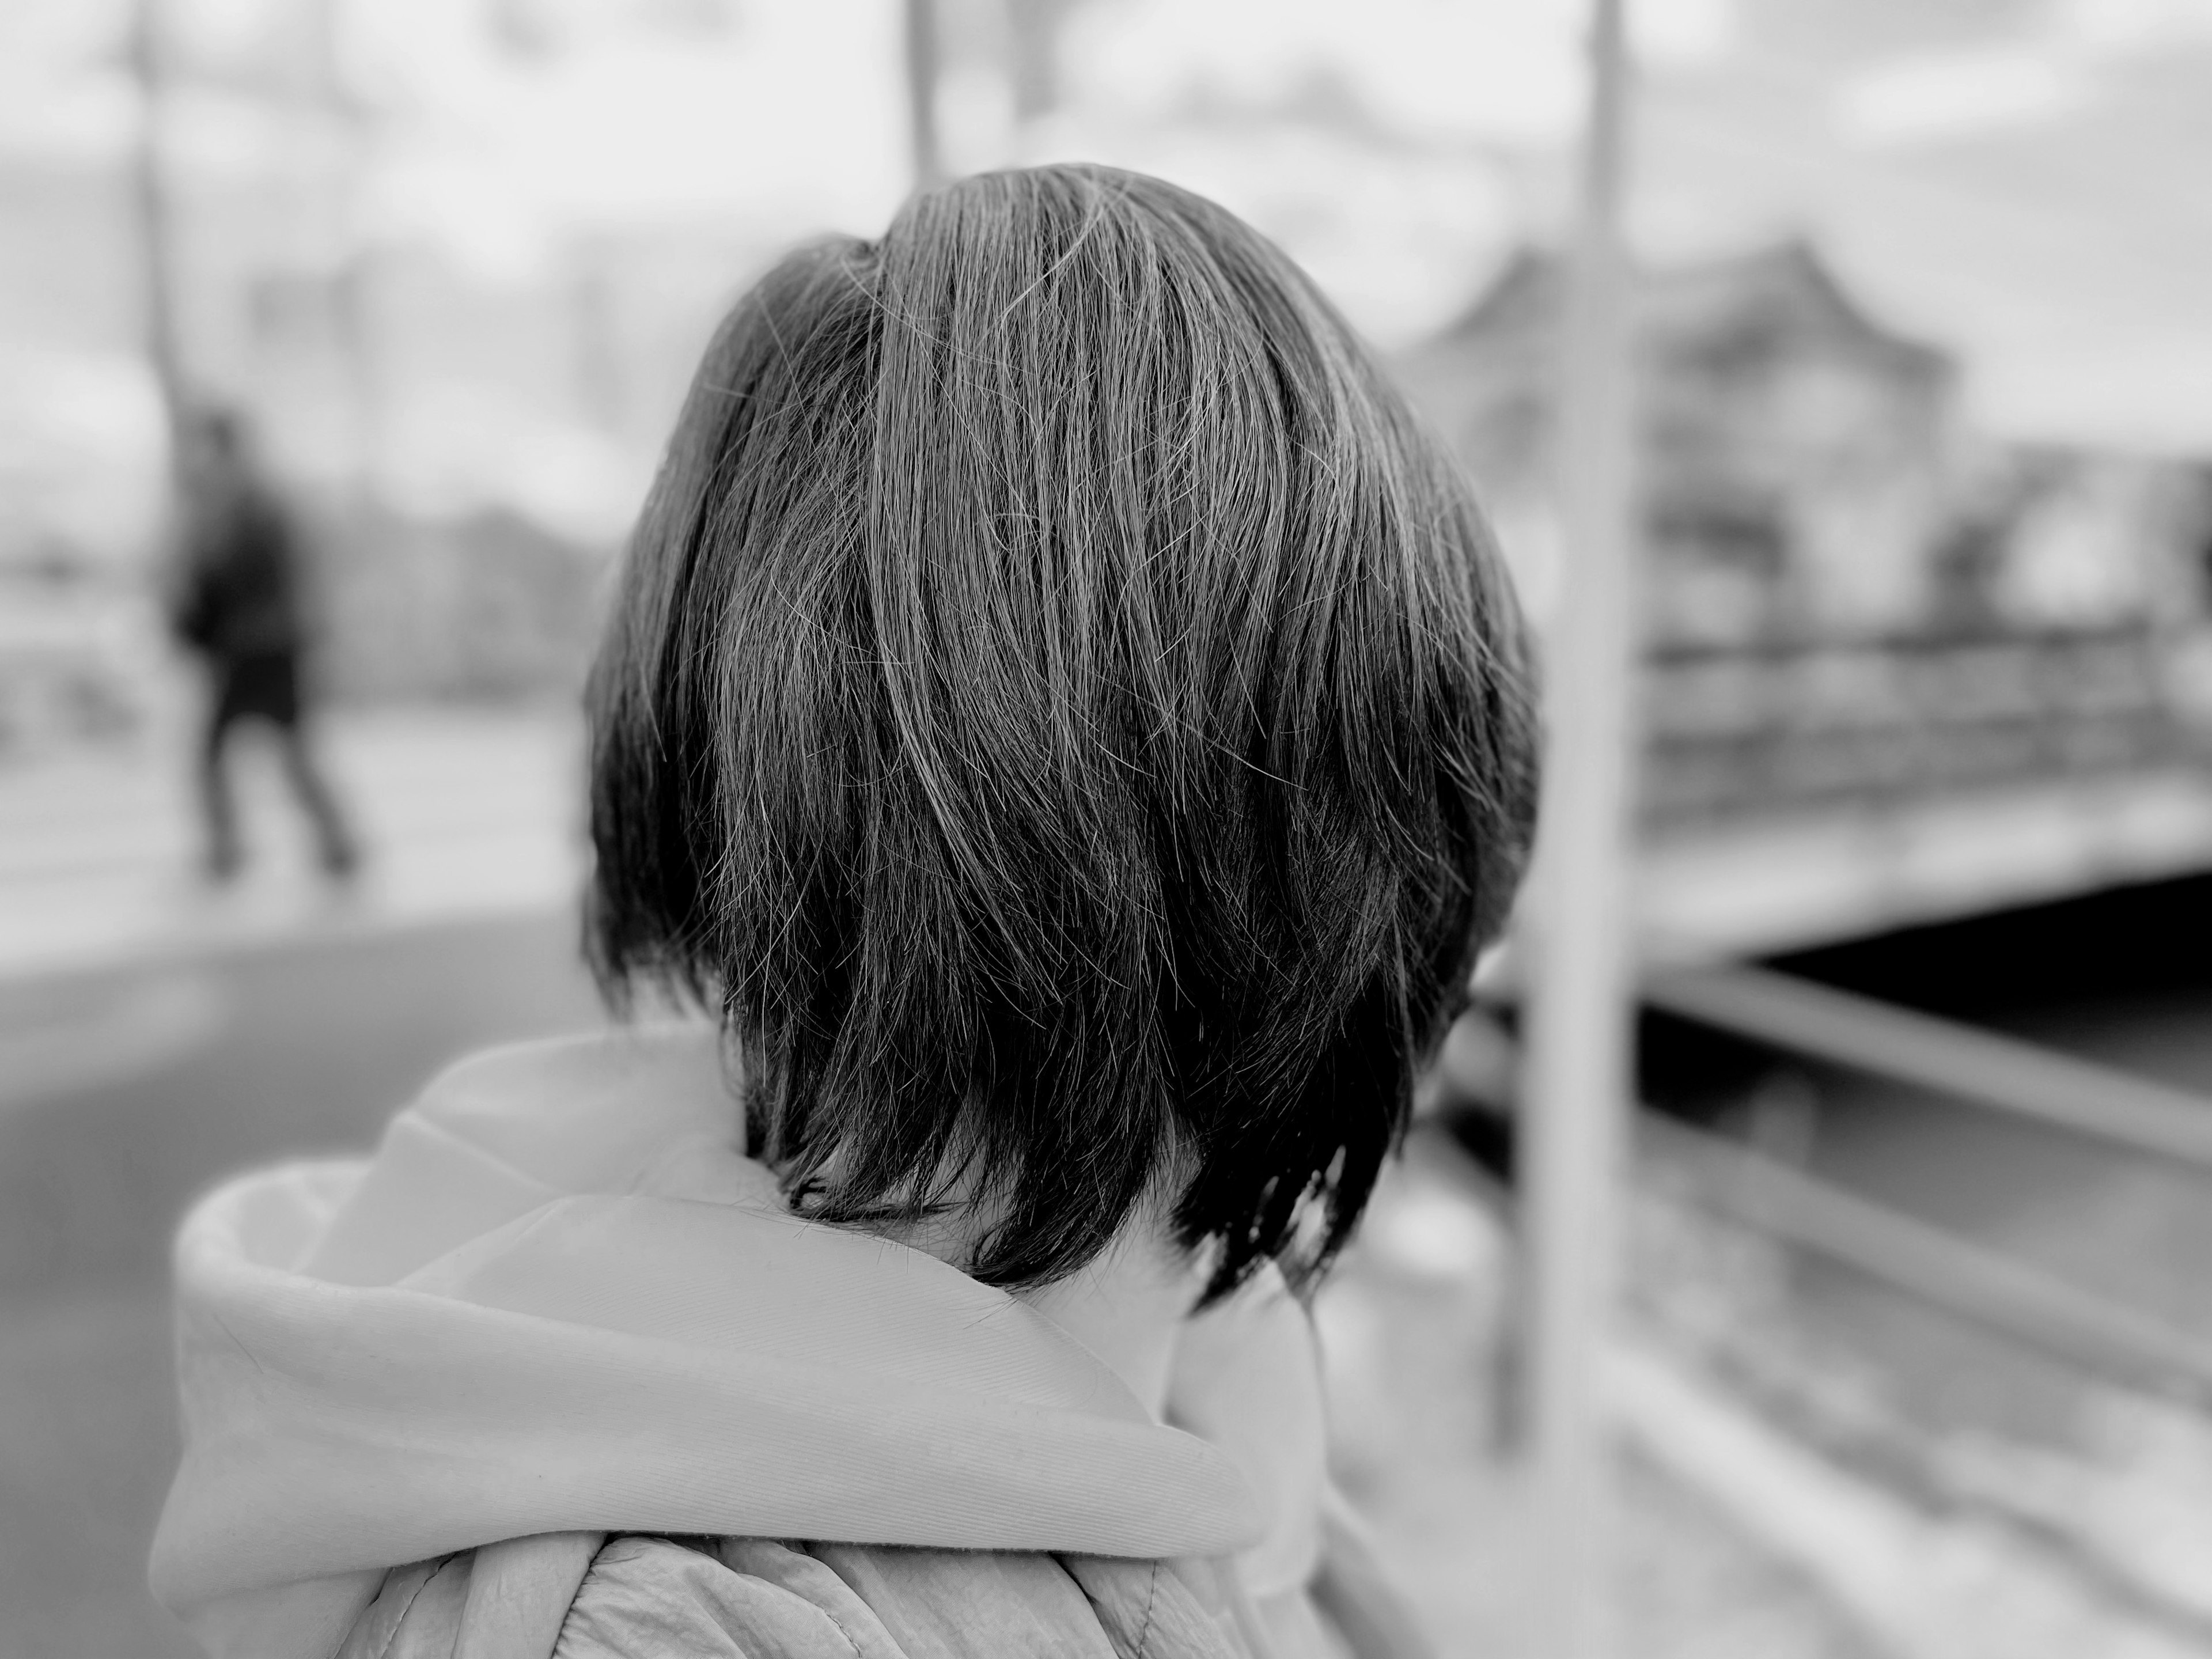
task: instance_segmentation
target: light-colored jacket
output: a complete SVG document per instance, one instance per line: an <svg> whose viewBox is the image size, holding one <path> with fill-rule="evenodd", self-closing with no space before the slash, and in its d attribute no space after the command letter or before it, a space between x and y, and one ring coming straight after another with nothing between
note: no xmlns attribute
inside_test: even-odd
<svg viewBox="0 0 2212 1659"><path fill-rule="evenodd" d="M760 1540L675 1540L657 1537L565 1534L514 1541L393 1571L349 1634L341 1659L937 1659L945 1655L1022 1655L1026 1659L1241 1659L1265 1649L1267 1635L1248 1626L1253 1611L1208 1564L1035 1553L969 1553L830 1543L802 1547Z"/></svg>
<svg viewBox="0 0 2212 1659"><path fill-rule="evenodd" d="M767 1172L729 1148L731 1107L710 1032L606 1036L501 1051L462 1063L396 1119L373 1161L292 1165L220 1188L189 1218L178 1244L179 1368L186 1451L154 1543L153 1587L217 1659L675 1655L811 1656L831 1632L864 1655L1143 1652L1154 1659L1320 1659L1337 1644L1312 1597L1326 1578L1322 1420L1310 1325L1275 1280L1183 1327L1164 1423L1109 1368L1042 1315L914 1249L792 1217Z"/></svg>
<svg viewBox="0 0 2212 1659"><path fill-rule="evenodd" d="M936 1659L947 1655L1022 1655L1026 1659L1252 1659L1290 1646L1352 1652L1374 1659L1429 1659L1431 1651L1348 1514L1330 1515L1314 1595L1328 1616L1328 1630L1272 1630L1224 1563L907 1548L570 1533L515 1540L392 1571L349 1634L339 1659Z"/></svg>

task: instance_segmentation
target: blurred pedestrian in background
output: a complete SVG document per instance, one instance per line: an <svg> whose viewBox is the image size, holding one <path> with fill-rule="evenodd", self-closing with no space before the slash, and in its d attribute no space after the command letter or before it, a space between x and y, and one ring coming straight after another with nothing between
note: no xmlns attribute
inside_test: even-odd
<svg viewBox="0 0 2212 1659"><path fill-rule="evenodd" d="M240 722L264 721L276 735L285 777L314 832L319 867L334 881L350 878L359 862L357 846L308 745L305 721L311 637L305 611L301 552L294 523L258 468L250 432L236 412L216 408L199 414L185 428L184 528L172 615L173 632L205 664L209 689L197 770L204 830L203 870L212 881L235 878L244 861L228 755Z"/></svg>

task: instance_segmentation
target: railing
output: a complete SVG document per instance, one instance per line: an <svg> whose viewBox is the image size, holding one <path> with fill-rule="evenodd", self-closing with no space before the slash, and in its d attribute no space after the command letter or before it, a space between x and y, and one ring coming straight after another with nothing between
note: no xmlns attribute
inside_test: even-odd
<svg viewBox="0 0 2212 1659"><path fill-rule="evenodd" d="M1929 639L1660 653L1645 668L1650 757L1644 780L1644 811L1655 827L1683 829L1713 821L1841 803L1885 809L1937 794L2194 765L2204 754L2208 714L2201 690L2206 636L2143 628L1953 641Z"/></svg>
<svg viewBox="0 0 2212 1659"><path fill-rule="evenodd" d="M1644 1003L1656 1010L1759 1042L1929 1090L1997 1113L2024 1117L2155 1156L2179 1158L2212 1170L2212 1100L2032 1044L1778 973L1753 968L1700 968L1668 969L1649 976L1641 989Z"/></svg>
<svg viewBox="0 0 2212 1659"><path fill-rule="evenodd" d="M1638 1133L1688 1178L1697 1197L1735 1220L1839 1261L1927 1303L2105 1376L2212 1407L2212 1343L1737 1145L1647 1114ZM2212 1100L2017 1041L1765 970L1731 967L1664 969L1648 977L1642 992L1647 1006L1718 1030L2160 1158L2183 1160L2212 1173Z"/></svg>

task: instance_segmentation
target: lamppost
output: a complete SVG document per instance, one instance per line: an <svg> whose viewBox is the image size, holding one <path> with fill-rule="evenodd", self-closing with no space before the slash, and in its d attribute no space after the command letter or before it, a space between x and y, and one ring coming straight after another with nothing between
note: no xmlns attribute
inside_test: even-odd
<svg viewBox="0 0 2212 1659"><path fill-rule="evenodd" d="M905 0L903 53L909 119L909 136L915 191L927 191L943 182L945 178L937 122L936 94L939 76L939 42L936 0Z"/></svg>
<svg viewBox="0 0 2212 1659"><path fill-rule="evenodd" d="M164 155L166 134L166 58L160 0L136 0L130 19L129 61L138 94L139 121L131 172L131 198L137 225L141 272L143 339L148 359L160 392L173 459L177 455L186 396L179 347L173 233L168 180Z"/></svg>
<svg viewBox="0 0 2212 1659"><path fill-rule="evenodd" d="M1614 1650L1610 1536L1617 1502L1606 1431L1605 1369L1616 1289L1632 1034L1634 952L1632 879L1638 605L1632 493L1627 275L1620 228L1627 69L1622 0L1592 0L1590 103L1564 327L1558 479L1568 558L1563 604L1548 656L1552 733L1535 878L1527 1121L1530 1329L1528 1379L1540 1560L1532 1579L1539 1653L1559 1659L1607 1659Z"/></svg>

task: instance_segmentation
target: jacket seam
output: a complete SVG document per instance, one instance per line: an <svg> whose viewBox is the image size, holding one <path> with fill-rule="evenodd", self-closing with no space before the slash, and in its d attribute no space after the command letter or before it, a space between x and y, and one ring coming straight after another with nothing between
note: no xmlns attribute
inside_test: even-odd
<svg viewBox="0 0 2212 1659"><path fill-rule="evenodd" d="M583 1573L580 1575L575 1586L571 1591L559 1622L556 1626L554 1648L556 1653L560 1644L560 1635L565 1630L580 1597L584 1583L588 1579L599 1555L611 1540L611 1534L601 1534L599 1545L586 1561Z"/></svg>
<svg viewBox="0 0 2212 1659"><path fill-rule="evenodd" d="M866 1659L857 1640L835 1613L826 1607L822 1607L822 1612L851 1648L855 1659Z"/></svg>
<svg viewBox="0 0 2212 1659"><path fill-rule="evenodd" d="M414 1588L408 1596L384 1642L380 1644L374 1659L388 1659L398 1638L413 1603L428 1587L431 1583L456 1557L453 1553L439 1559L437 1564Z"/></svg>
<svg viewBox="0 0 2212 1659"><path fill-rule="evenodd" d="M1160 1563L1156 1559L1152 1563L1148 1583L1147 1598L1137 1641L1133 1659L1145 1659L1156 1602Z"/></svg>

